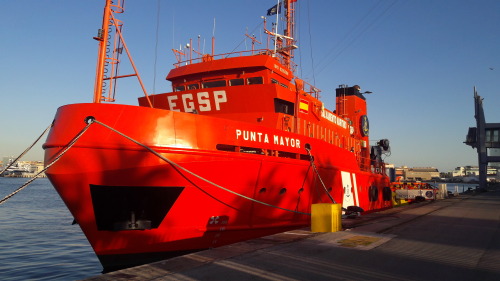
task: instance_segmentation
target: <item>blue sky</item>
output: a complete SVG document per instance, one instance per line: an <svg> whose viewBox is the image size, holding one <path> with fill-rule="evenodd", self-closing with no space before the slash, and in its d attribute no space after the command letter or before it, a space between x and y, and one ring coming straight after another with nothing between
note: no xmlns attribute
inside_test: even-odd
<svg viewBox="0 0 500 281"><path fill-rule="evenodd" d="M371 140L386 138L391 140L392 154L386 161L397 165L437 167L441 171L448 171L457 166L478 164L475 150L463 144L468 127L475 126L473 104L473 86L477 88L484 101L487 122L500 122L500 94L500 0L410 0L406 1L380 0L298 0L298 47L295 60L300 66L297 74L322 90L322 98L327 108L334 109L334 90L340 84L357 85L374 93L368 96ZM58 106L66 104L92 101L97 45L93 39L101 25L103 0L68 1L58 0L37 0L15 1L0 0L0 85L2 124L0 131L0 156L18 156L51 122ZM243 34L248 31L265 41L260 32L261 16L277 2L273 0L209 0L203 1L169 0L126 0L126 13L119 17L125 22L124 30L126 41L149 92L167 92L171 87L164 78L175 61L171 49L177 48L200 35L208 53L215 19L216 53L230 52L236 48L249 50L250 44ZM142 92L134 79L121 83L118 99L121 103L134 104ZM26 156L25 160L43 160L41 144ZM160 7L158 42L156 36L158 7Z"/></svg>

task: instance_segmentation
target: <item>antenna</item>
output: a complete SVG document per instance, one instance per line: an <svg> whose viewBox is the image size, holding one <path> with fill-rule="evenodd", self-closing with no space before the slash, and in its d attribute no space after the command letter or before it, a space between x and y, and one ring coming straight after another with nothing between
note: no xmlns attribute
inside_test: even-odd
<svg viewBox="0 0 500 281"><path fill-rule="evenodd" d="M278 31L279 14L280 10L280 0L278 0L277 3L276 21L275 30L274 51L273 56L277 55L276 54L277 49Z"/></svg>
<svg viewBox="0 0 500 281"><path fill-rule="evenodd" d="M215 31L216 23L216 19L214 16L213 27L213 37L215 37Z"/></svg>
<svg viewBox="0 0 500 281"><path fill-rule="evenodd" d="M213 31L212 42L212 57L214 56L215 40L215 30L216 22L216 18L214 17Z"/></svg>

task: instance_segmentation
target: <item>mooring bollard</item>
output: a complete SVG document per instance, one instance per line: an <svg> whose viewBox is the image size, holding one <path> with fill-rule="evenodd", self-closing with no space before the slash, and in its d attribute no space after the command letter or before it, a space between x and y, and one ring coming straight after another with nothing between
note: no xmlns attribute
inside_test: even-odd
<svg viewBox="0 0 500 281"><path fill-rule="evenodd" d="M311 211L311 232L336 232L342 230L342 225L341 221L342 213L342 208L341 204L323 203L316 204L312 204Z"/></svg>

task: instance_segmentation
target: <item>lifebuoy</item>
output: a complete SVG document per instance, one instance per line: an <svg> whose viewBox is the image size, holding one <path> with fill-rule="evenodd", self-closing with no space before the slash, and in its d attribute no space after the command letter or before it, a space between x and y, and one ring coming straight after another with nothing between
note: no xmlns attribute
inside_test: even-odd
<svg viewBox="0 0 500 281"><path fill-rule="evenodd" d="M425 196L428 198L433 198L434 196L434 192L432 191L426 191Z"/></svg>

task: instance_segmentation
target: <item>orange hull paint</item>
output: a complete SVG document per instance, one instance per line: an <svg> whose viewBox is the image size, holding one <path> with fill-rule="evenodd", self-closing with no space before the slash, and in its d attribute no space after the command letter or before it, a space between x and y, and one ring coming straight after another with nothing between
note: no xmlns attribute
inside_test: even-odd
<svg viewBox="0 0 500 281"><path fill-rule="evenodd" d="M297 228L308 226L311 217L261 205L230 193L176 169L150 152L106 128L93 123L87 132L47 174L85 234L98 256L159 252L179 252L214 247ZM340 170L357 174L358 186L388 186L387 177L360 172L352 153L318 140L256 125L211 117L142 107L102 104L77 104L60 107L51 132L44 146L47 162L74 137L84 125L85 117L91 116L106 124L114 124L117 130L150 147L181 166L217 184L254 199L283 208L309 213L311 203L329 202L308 161L304 160L215 150L218 144L254 146L256 141L238 139L237 130L262 133L270 138L276 136L299 140L301 146L307 143L311 145L322 178L326 185L332 188L331 194L337 202L342 202L342 184L340 180ZM183 187L182 191L158 228L147 230L98 231L89 186ZM365 196L360 196L360 205L365 211L390 207L385 201L369 202ZM302 147L293 149L289 146L287 150L304 154ZM110 261L105 266L112 267L121 263L118 257L116 262ZM281 146L275 144L259 143L264 147ZM216 216L221 219L215 223Z"/></svg>

